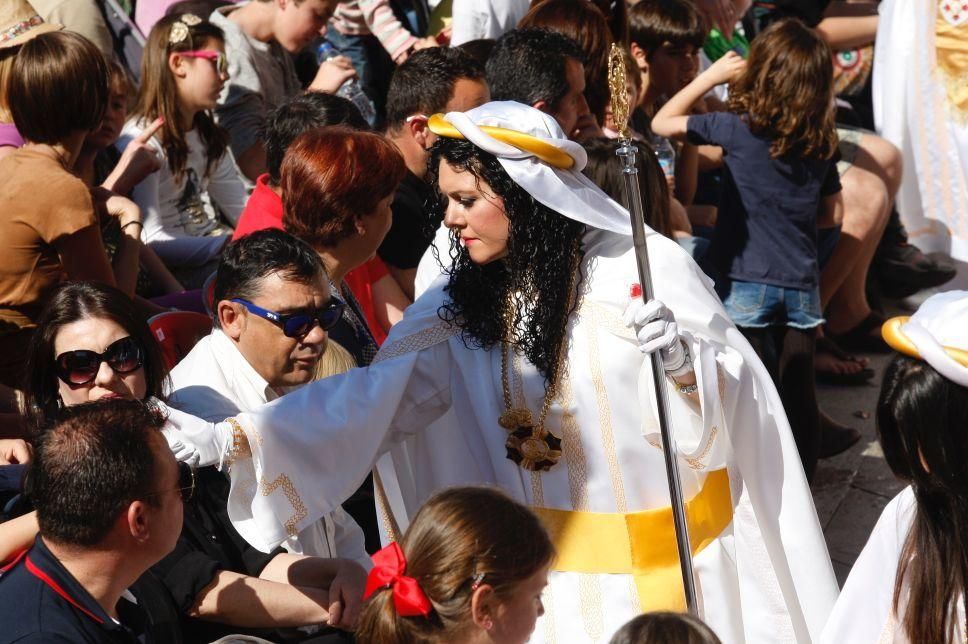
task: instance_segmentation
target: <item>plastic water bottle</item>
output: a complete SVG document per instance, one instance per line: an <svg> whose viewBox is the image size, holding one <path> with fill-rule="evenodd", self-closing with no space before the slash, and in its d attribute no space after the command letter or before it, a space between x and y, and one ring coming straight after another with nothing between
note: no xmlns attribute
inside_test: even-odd
<svg viewBox="0 0 968 644"><path fill-rule="evenodd" d="M357 78L350 78L339 87L336 94L351 101L357 108L363 117L371 126L375 124L376 116L375 106L363 90ZM332 44L325 40L317 47L317 60L321 65L324 61L343 55Z"/></svg>
<svg viewBox="0 0 968 644"><path fill-rule="evenodd" d="M652 145L660 166L667 180L670 181L674 179L675 171L676 154L674 149L670 142L665 138L657 135L653 137Z"/></svg>

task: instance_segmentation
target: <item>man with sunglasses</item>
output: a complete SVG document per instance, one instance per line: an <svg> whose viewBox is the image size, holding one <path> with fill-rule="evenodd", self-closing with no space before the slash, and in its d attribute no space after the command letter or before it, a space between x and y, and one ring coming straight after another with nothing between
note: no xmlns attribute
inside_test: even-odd
<svg viewBox="0 0 968 644"><path fill-rule="evenodd" d="M307 245L283 231L271 229L256 232L229 245L222 254L216 278L214 298L214 327L171 372L172 392L168 402L173 407L208 420L219 421L264 404L315 378L317 366L326 347L327 332L341 317L343 304L332 297L320 256ZM207 515L186 519L186 531L194 535L186 541L197 545L195 556L205 557L206 579L185 580L176 585L202 590L191 599L193 616L236 626L265 628L318 623L346 626L355 621L369 564L360 527L341 508L288 540L282 549L265 554L250 548L232 527L227 517L228 479L213 467L199 468L199 511ZM215 639L225 633L210 629L200 620L193 620L185 629L201 638ZM330 595L321 608L331 616L308 617L307 606L319 591ZM177 553L159 565L167 578L181 576L177 561L188 553ZM248 595L232 591L240 574L247 576ZM290 576L290 566L304 571L321 570L321 575ZM210 564L221 570L213 574Z"/></svg>
<svg viewBox="0 0 968 644"><path fill-rule="evenodd" d="M116 400L65 407L59 422L37 439L27 490L36 509L40 532L33 546L0 572L0 642L137 642L146 635L149 641L173 641L171 632L161 633L147 619L146 605L155 603L138 591L146 582L144 572L174 548L182 526L183 502L191 497L194 487L193 471L186 465L177 463L160 431L165 418L138 401Z"/></svg>

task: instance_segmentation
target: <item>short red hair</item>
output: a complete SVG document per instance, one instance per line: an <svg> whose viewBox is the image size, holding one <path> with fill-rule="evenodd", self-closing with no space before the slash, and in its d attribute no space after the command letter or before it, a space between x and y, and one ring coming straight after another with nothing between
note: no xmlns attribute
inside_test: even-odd
<svg viewBox="0 0 968 644"><path fill-rule="evenodd" d="M396 147L381 135L338 127L313 128L299 136L288 148L281 169L281 183L284 212L283 223L287 231L315 247L335 247L340 241L354 235L356 218L376 211L379 202L395 191L407 171L403 159Z"/></svg>

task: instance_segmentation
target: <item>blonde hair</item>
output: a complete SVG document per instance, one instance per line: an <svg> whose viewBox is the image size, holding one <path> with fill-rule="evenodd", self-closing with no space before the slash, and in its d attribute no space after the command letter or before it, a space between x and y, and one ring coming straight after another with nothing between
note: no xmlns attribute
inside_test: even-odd
<svg viewBox="0 0 968 644"><path fill-rule="evenodd" d="M799 157L829 159L834 153L838 143L833 106L833 69L831 51L819 34L794 19L783 19L771 25L757 36L751 47L746 72L730 86L729 109L735 113L748 115L750 132L771 139L771 157L776 158L791 154Z"/></svg>
<svg viewBox="0 0 968 644"><path fill-rule="evenodd" d="M325 350L317 365L313 380L319 380L327 377L344 373L358 366L352 354L339 343L332 339L328 339Z"/></svg>
<svg viewBox="0 0 968 644"><path fill-rule="evenodd" d="M477 582L489 585L500 599L507 598L522 582L551 564L555 553L549 536L535 515L499 490L485 487L455 487L436 494L418 511L400 543L407 560L405 574L415 579L433 607L429 617L402 617L395 610L392 591L378 590L365 604L356 635L357 641L378 644L449 643L472 627L471 598Z"/></svg>

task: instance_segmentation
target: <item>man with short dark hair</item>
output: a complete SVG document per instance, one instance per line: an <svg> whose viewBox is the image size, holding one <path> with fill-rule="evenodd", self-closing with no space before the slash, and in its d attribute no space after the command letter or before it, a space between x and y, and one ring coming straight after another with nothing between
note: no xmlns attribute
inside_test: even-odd
<svg viewBox="0 0 968 644"><path fill-rule="evenodd" d="M341 317L342 305L332 297L320 256L305 243L278 229L259 230L225 247L215 279L215 330L201 340L171 372L172 390L168 403L173 407L213 422L259 407L314 378L327 341L326 328ZM265 629L328 623L349 626L355 619L369 562L361 529L341 508L288 539L282 548L263 554L245 542L228 519L229 481L215 466L198 468L199 494L186 521L183 537L175 551L155 568L191 616L202 618L185 623L185 630L199 640L210 641L242 627ZM233 625L230 631L216 629L210 621Z"/></svg>
<svg viewBox="0 0 968 644"><path fill-rule="evenodd" d="M37 512L40 532L33 546L0 576L0 642L138 642L134 630L144 627L141 609L121 597L146 570L174 548L182 526L183 499L189 497L193 488L192 472L187 465L177 463L160 431L164 419L139 401L115 400L64 408L60 421L38 439L28 481L28 492Z"/></svg>
<svg viewBox="0 0 968 644"><path fill-rule="evenodd" d="M433 240L433 231L441 222L430 221L425 204L431 196L431 190L425 180L430 147L437 138L427 127L427 119L435 113L468 110L488 102L490 97L483 67L467 52L458 48L432 48L414 52L393 74L387 96L387 137L397 146L404 158L408 171L396 193L391 207L393 218L391 228L377 252L410 300L414 299L414 280L420 259Z"/></svg>
<svg viewBox="0 0 968 644"><path fill-rule="evenodd" d="M553 116L569 138L576 140L603 135L590 111L585 96L584 55L578 43L565 35L544 29L529 28L512 30L499 39L486 65L487 77L493 100L515 101L529 105Z"/></svg>

